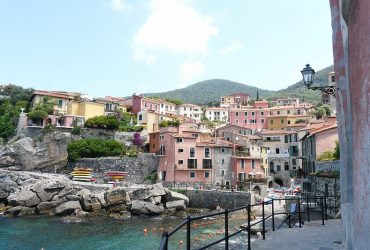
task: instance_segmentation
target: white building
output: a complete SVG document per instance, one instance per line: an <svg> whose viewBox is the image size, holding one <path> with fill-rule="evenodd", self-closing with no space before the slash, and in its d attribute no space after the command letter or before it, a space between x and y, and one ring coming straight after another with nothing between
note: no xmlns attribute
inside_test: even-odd
<svg viewBox="0 0 370 250"><path fill-rule="evenodd" d="M178 106L178 115L179 115L191 118L199 122L200 122L203 114L203 111L202 111L200 106L192 104L183 104Z"/></svg>
<svg viewBox="0 0 370 250"><path fill-rule="evenodd" d="M217 120L221 121L228 122L229 118L229 113L228 108L216 107L209 107L211 108L207 108L205 112L205 117L209 120L213 121Z"/></svg>

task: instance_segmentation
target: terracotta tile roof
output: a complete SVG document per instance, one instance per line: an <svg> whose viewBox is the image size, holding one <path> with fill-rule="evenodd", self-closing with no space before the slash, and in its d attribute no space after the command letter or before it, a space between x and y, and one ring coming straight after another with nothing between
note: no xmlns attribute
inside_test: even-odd
<svg viewBox="0 0 370 250"><path fill-rule="evenodd" d="M53 91L35 90L32 95L32 96L37 95L48 96L58 98L69 99L71 100L75 98L75 97L80 95L80 93L72 92L54 91Z"/></svg>
<svg viewBox="0 0 370 250"><path fill-rule="evenodd" d="M328 125L326 126L325 126L318 128L313 129L309 131L311 136L331 129L337 129L337 125Z"/></svg>

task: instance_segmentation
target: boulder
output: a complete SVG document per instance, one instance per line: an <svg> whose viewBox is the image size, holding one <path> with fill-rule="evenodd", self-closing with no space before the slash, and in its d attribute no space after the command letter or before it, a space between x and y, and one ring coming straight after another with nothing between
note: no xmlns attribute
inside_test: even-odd
<svg viewBox="0 0 370 250"><path fill-rule="evenodd" d="M116 188L105 192L105 200L108 206L111 205L113 205L125 203L126 199L126 192L124 188Z"/></svg>
<svg viewBox="0 0 370 250"><path fill-rule="evenodd" d="M82 208L86 211L90 211L92 210L91 195L89 194L84 194L86 195L82 195L81 200Z"/></svg>
<svg viewBox="0 0 370 250"><path fill-rule="evenodd" d="M160 196L154 196L153 199L155 203L156 204L160 204L162 199L162 197Z"/></svg>
<svg viewBox="0 0 370 250"><path fill-rule="evenodd" d="M64 197L68 200L66 201L80 201L81 199L81 197L77 195L68 195Z"/></svg>
<svg viewBox="0 0 370 250"><path fill-rule="evenodd" d="M162 206L157 206L149 202L142 201L138 200L133 200L132 202L131 211L132 213L139 214L160 214L164 211L164 207Z"/></svg>
<svg viewBox="0 0 370 250"><path fill-rule="evenodd" d="M105 199L105 194L103 191L102 193L98 193L96 196L98 200L100 203L101 207L107 207L107 203Z"/></svg>
<svg viewBox="0 0 370 250"><path fill-rule="evenodd" d="M140 187L133 190L129 193L132 200L145 200L153 196L147 187Z"/></svg>
<svg viewBox="0 0 370 250"><path fill-rule="evenodd" d="M91 211L96 211L101 209L101 203L100 203L98 198L96 197L91 197Z"/></svg>
<svg viewBox="0 0 370 250"><path fill-rule="evenodd" d="M41 203L41 201L38 196L36 192L31 191L30 186L23 186L21 189L9 195L7 199L9 204L13 206L22 206L31 207L36 206Z"/></svg>
<svg viewBox="0 0 370 250"><path fill-rule="evenodd" d="M161 183L156 183L158 184L151 185L149 188L150 192L152 196L161 196L166 194L166 193Z"/></svg>
<svg viewBox="0 0 370 250"><path fill-rule="evenodd" d="M107 212L112 213L118 213L122 211L127 211L127 206L124 204L117 204L119 205L114 205L107 207Z"/></svg>
<svg viewBox="0 0 370 250"><path fill-rule="evenodd" d="M69 201L67 202L62 204L55 208L55 214L59 215L63 215L72 214L76 209L81 210L82 210L80 203L77 201Z"/></svg>
<svg viewBox="0 0 370 250"><path fill-rule="evenodd" d="M30 187L31 191L37 193L37 195L41 201L42 202L44 202L52 200L53 197L59 193L60 189L45 189L49 184L49 180L40 180Z"/></svg>
<svg viewBox="0 0 370 250"><path fill-rule="evenodd" d="M5 215L20 216L31 215L35 214L35 208L31 208L23 206L17 206L9 209L4 213Z"/></svg>
<svg viewBox="0 0 370 250"><path fill-rule="evenodd" d="M188 206L189 204L189 198L186 196L182 194L172 191L171 191L167 189L166 192L165 198L167 202L179 200L184 200L186 205Z"/></svg>
<svg viewBox="0 0 370 250"><path fill-rule="evenodd" d="M185 201L183 200L174 200L176 201L171 201L166 203L166 208L168 209L172 209L181 210L186 208Z"/></svg>
<svg viewBox="0 0 370 250"><path fill-rule="evenodd" d="M17 183L12 180L11 179L9 176L2 176L3 178L0 177L0 200L2 199L6 199L9 195L10 193L14 192L17 188Z"/></svg>
<svg viewBox="0 0 370 250"><path fill-rule="evenodd" d="M52 214L55 208L62 204L63 203L67 201L67 199L65 198L58 200L55 201L45 202L40 203L37 207L36 212L40 214Z"/></svg>

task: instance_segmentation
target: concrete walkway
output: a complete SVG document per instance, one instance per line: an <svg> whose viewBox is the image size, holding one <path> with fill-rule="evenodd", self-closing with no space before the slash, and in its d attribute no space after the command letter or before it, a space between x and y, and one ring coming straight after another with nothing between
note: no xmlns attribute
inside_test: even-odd
<svg viewBox="0 0 370 250"><path fill-rule="evenodd" d="M307 250L334 250L345 249L340 243L341 220L335 219L337 220L331 220L325 221L325 226L321 226L321 221L317 221L305 222L302 228L280 229L274 232L271 231L266 233L266 240L258 239L251 243L251 250L276 250L281 249L288 250L292 249Z"/></svg>

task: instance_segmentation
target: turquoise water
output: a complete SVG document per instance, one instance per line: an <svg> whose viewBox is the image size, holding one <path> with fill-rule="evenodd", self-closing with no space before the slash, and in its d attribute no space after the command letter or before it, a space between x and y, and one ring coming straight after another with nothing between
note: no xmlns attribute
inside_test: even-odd
<svg viewBox="0 0 370 250"><path fill-rule="evenodd" d="M133 250L158 249L161 238L161 228L168 229L172 228L184 219L178 218L170 218L162 219L159 217L135 217L125 220L119 220L107 218L100 218L90 219L80 222L65 222L59 217L5 218L0 216L0 250L15 249L42 249L46 250L51 249L61 249L65 250L72 249L128 249ZM222 226L221 222L210 225L192 228L192 245L196 247L217 239L216 230ZM170 249L185 249L185 231L183 228L171 238L170 245ZM232 240L230 249L240 249L245 244L246 236L244 235ZM212 249L223 249L222 242L218 247ZM145 234L142 232L145 227L149 231ZM183 240L183 246L179 243ZM212 233L212 238L208 235ZM157 229L154 233L153 228ZM196 236L198 240L194 241Z"/></svg>

